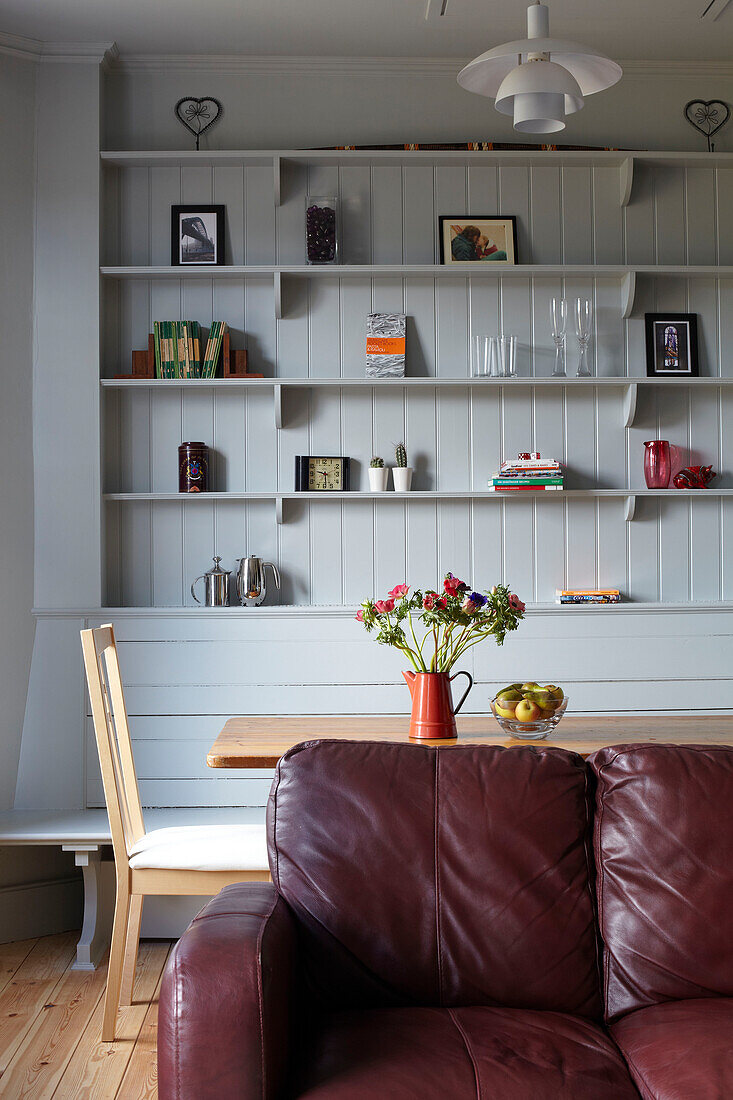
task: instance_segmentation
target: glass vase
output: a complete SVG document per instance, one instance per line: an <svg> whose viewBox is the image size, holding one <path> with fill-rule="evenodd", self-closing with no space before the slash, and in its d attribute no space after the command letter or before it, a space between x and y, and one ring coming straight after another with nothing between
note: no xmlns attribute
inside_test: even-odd
<svg viewBox="0 0 733 1100"><path fill-rule="evenodd" d="M645 451L644 456L644 473L646 484L649 489L668 488L671 474L671 464L670 443L664 439L644 442Z"/></svg>
<svg viewBox="0 0 733 1100"><path fill-rule="evenodd" d="M334 197L310 196L306 197L306 257L308 264L334 264L338 262L338 200Z"/></svg>

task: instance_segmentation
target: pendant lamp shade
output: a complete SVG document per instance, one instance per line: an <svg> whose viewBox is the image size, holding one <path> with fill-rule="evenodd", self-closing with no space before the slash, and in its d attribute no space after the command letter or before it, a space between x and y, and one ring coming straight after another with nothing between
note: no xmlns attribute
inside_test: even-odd
<svg viewBox="0 0 733 1100"><path fill-rule="evenodd" d="M548 133L564 128L564 116L582 108L584 97L606 89L616 83L622 76L622 69L616 62L587 46L549 37L549 10L546 4L536 3L527 8L528 37L495 47L478 56L462 69L457 78L459 84L468 91L494 98L498 112L514 115L514 127L521 132Z"/></svg>
<svg viewBox="0 0 733 1100"><path fill-rule="evenodd" d="M584 101L577 81L564 67L551 61L533 60L511 70L497 89L495 107L498 112L513 115L515 129L520 132L535 133L549 133L561 130L565 127L564 117L581 109Z"/></svg>

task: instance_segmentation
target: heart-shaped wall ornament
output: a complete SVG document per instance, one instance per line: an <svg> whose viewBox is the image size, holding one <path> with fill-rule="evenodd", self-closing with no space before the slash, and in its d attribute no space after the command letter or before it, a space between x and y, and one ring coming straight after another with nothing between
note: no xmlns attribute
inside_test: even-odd
<svg viewBox="0 0 733 1100"><path fill-rule="evenodd" d="M712 136L720 130L730 118L730 106L722 101L712 101L694 100L687 103L685 107L685 115L690 124L707 138L708 151L713 151L714 147L711 142Z"/></svg>
<svg viewBox="0 0 733 1100"><path fill-rule="evenodd" d="M199 144L201 135L217 122L223 111L222 104L216 99L212 97L184 97L178 101L175 107L175 114L183 125L196 137L196 150L199 150Z"/></svg>

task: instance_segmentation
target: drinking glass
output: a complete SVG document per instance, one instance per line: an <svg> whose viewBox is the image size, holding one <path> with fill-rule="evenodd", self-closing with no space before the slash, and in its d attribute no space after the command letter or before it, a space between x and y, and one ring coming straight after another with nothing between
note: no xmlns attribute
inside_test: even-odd
<svg viewBox="0 0 733 1100"><path fill-rule="evenodd" d="M575 327L580 351L577 377L591 377L591 372L588 365L587 353L592 333L592 302L588 299L578 297L575 304Z"/></svg>
<svg viewBox="0 0 733 1100"><path fill-rule="evenodd" d="M488 377L491 372L491 361L490 357L491 345L491 338L485 335L479 335L471 337L471 372L473 377Z"/></svg>
<svg viewBox="0 0 733 1100"><path fill-rule="evenodd" d="M518 340L517 336L501 334L498 338L498 355L500 376L508 378L516 377L516 356Z"/></svg>
<svg viewBox="0 0 733 1100"><path fill-rule="evenodd" d="M552 377L566 377L566 371L565 361L566 341L567 309L567 300L563 298L553 297L551 301L550 310L551 328L552 336L555 346L555 357L554 368L552 372Z"/></svg>
<svg viewBox="0 0 733 1100"><path fill-rule="evenodd" d="M502 376L502 371L500 359L499 340L498 336L489 337L489 359L490 373L491 377L497 378Z"/></svg>

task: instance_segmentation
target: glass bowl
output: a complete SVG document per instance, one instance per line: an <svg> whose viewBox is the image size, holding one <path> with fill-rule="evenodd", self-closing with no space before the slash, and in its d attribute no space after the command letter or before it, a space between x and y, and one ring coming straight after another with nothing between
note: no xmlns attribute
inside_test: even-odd
<svg viewBox="0 0 733 1100"><path fill-rule="evenodd" d="M567 708L569 698L567 694L551 711L547 709L541 711L535 720L521 721L514 717L508 718L497 713L495 698L491 700L490 705L492 713L503 730L513 738L523 740L538 740L545 739L548 733L554 729L560 721Z"/></svg>

